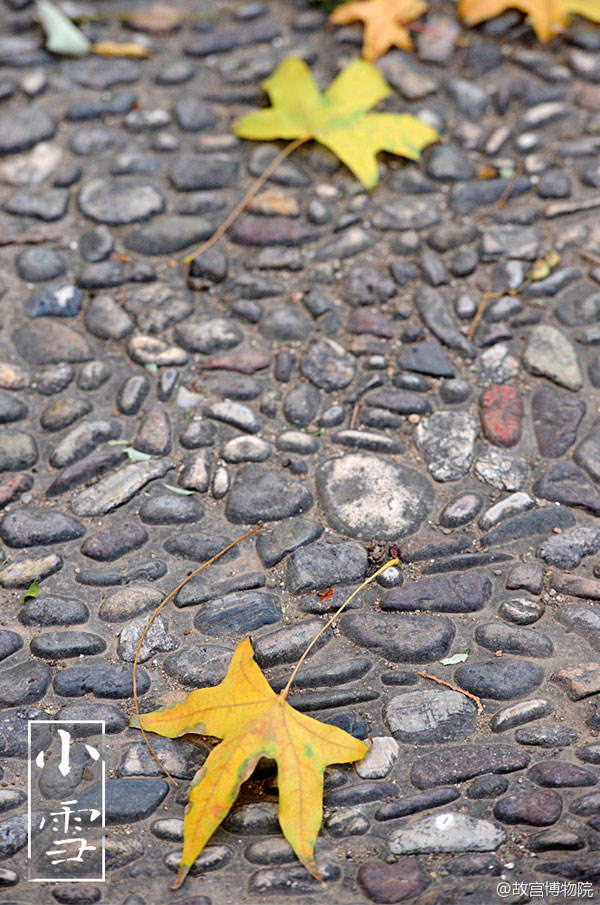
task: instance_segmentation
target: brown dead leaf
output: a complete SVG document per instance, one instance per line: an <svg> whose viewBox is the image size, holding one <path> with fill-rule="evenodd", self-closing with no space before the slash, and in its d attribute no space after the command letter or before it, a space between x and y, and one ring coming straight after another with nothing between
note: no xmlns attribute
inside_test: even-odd
<svg viewBox="0 0 600 905"><path fill-rule="evenodd" d="M573 15L579 15L600 23L600 0L459 0L458 12L468 26L473 26L499 15L509 9L518 9L527 15L538 38L542 41L547 41L562 31L570 22Z"/></svg>
<svg viewBox="0 0 600 905"><path fill-rule="evenodd" d="M376 60L394 46L408 51L412 49L412 43L409 32L404 26L422 16L428 10L428 4L420 0L356 0L356 2L344 3L333 11L329 19L333 24L342 25L361 20L364 24L364 34L362 55L365 60L372 62Z"/></svg>

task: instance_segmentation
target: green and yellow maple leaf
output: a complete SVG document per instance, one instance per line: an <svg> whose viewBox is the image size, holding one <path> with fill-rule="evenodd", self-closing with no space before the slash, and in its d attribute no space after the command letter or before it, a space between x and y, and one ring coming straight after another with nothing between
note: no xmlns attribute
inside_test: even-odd
<svg viewBox="0 0 600 905"><path fill-rule="evenodd" d="M384 151L418 161L424 147L437 141L439 137L436 130L410 114L374 113L366 112L391 93L391 89L376 67L363 60L354 60L343 70L324 93L320 92L306 63L299 59L291 58L282 62L263 85L271 101L272 107L243 116L235 126L235 133L242 138L266 141L277 139L315 140L329 149L353 172L366 188L373 188L378 183L377 152Z"/></svg>
<svg viewBox="0 0 600 905"><path fill-rule="evenodd" d="M538 38L544 42L549 40L564 29L570 23L572 15L579 15L596 22L600 22L600 0L460 0L458 7L459 14L468 26L473 26L499 15L509 9L517 9L527 15Z"/></svg>
<svg viewBox="0 0 600 905"><path fill-rule="evenodd" d="M250 776L261 757L273 758L278 764L279 820L283 833L299 859L315 877L321 879L314 858L314 847L321 824L324 768L329 764L354 762L362 758L369 751L365 744L337 727L322 723L296 711L287 702L287 689L275 695L254 659L251 641L246 639L236 647L225 678L219 685L194 691L183 700L152 713L132 718L130 725L171 738L191 733L213 736L223 740L209 755L193 782L184 821L184 846L179 870L173 888L180 887L195 860L234 804L242 783Z"/></svg>

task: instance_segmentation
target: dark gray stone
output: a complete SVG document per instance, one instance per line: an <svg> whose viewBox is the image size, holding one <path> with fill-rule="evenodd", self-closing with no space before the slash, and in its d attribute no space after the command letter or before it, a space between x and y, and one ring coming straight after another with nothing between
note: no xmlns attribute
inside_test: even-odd
<svg viewBox="0 0 600 905"><path fill-rule="evenodd" d="M414 786L420 789L428 789L452 783L458 783L482 775L492 773L507 773L524 769L529 764L530 755L517 746L480 743L445 746L440 746L433 752L418 758L412 766L410 776Z"/></svg>
<svg viewBox="0 0 600 905"><path fill-rule="evenodd" d="M544 671L539 665L523 661L518 661L503 657L484 663L465 663L458 667L455 674L456 682L465 689L481 697L490 698L494 700L508 700L529 694L541 684L544 678Z"/></svg>
<svg viewBox="0 0 600 905"><path fill-rule="evenodd" d="M297 594L303 591L344 584L364 579L368 564L367 550L361 545L354 542L332 543L317 541L292 552L287 561L286 589L292 593Z"/></svg>
<svg viewBox="0 0 600 905"><path fill-rule="evenodd" d="M229 594L223 597L219 597L203 606L194 619L194 626L204 635L246 635L264 626L273 624L281 620L282 613L280 600L275 594L259 591L247 591Z"/></svg>
<svg viewBox="0 0 600 905"><path fill-rule="evenodd" d="M237 473L228 496L225 512L227 518L233 523L252 524L261 519L265 521L276 521L308 511L313 506L313 497L307 487L288 477L274 472L256 464L249 464L241 468Z"/></svg>
<svg viewBox="0 0 600 905"><path fill-rule="evenodd" d="M47 691L51 678L51 671L47 665L36 661L30 661L0 672L0 703L2 707L10 707L34 703L41 699Z"/></svg>
<svg viewBox="0 0 600 905"><path fill-rule="evenodd" d="M423 579L404 587L391 589L382 594L381 605L382 610L399 611L425 610L431 612L474 612L483 608L491 596L492 588L490 579L481 571L463 575L442 576Z"/></svg>
<svg viewBox="0 0 600 905"><path fill-rule="evenodd" d="M445 656L448 652L456 633L455 628L448 617L425 614L381 615L370 613L347 613L341 618L340 626L343 633L357 644L379 652L388 660L411 663L431 662Z"/></svg>
<svg viewBox="0 0 600 905"><path fill-rule="evenodd" d="M16 508L5 515L0 522L0 536L6 545L19 548L41 545L47 545L80 538L85 532L83 525L75 519L60 512L49 509L33 507Z"/></svg>
<svg viewBox="0 0 600 905"><path fill-rule="evenodd" d="M107 779L105 783L105 813L106 825L126 824L144 819L154 812L164 799L169 789L168 783L162 779L148 779L128 778L126 779ZM81 793L78 797L79 808L101 808L102 800L102 784L96 784Z"/></svg>

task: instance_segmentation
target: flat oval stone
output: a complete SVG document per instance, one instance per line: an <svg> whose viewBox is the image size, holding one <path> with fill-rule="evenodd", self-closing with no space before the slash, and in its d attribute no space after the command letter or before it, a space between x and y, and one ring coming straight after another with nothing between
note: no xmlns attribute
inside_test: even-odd
<svg viewBox="0 0 600 905"><path fill-rule="evenodd" d="M145 528L135 521L131 521L113 522L111 526L100 530L88 536L81 545L81 552L92 559L102 562L110 562L134 550L138 549L148 541L148 533Z"/></svg>
<svg viewBox="0 0 600 905"><path fill-rule="evenodd" d="M238 470L227 499L225 514L229 521L238 524L252 524L261 519L265 521L276 521L308 511L313 506L313 497L308 488L299 482L256 464L249 464Z"/></svg>
<svg viewBox="0 0 600 905"><path fill-rule="evenodd" d="M548 636L540 632L523 628L516 628L500 623L487 623L477 627L475 631L475 639L477 643L491 651L501 650L505 653L519 654L535 657L550 657L554 650L552 642Z"/></svg>
<svg viewBox="0 0 600 905"><path fill-rule="evenodd" d="M558 391L551 387L541 387L533 394L531 406L532 422L539 450L542 455L548 458L559 458L572 446L576 439L578 427L586 412L586 405L584 401Z"/></svg>
<svg viewBox="0 0 600 905"><path fill-rule="evenodd" d="M531 721L536 720L553 712L554 708L550 701L543 699L531 699L533 700L522 701L496 712L493 716L490 722L490 727L493 732L500 732L515 728Z"/></svg>
<svg viewBox="0 0 600 905"><path fill-rule="evenodd" d="M371 455L359 452L328 460L317 468L316 482L318 493L329 522L334 529L352 537L370 539L375 536L385 539L400 540L416 530L429 513L434 500L434 491L427 479L411 468Z"/></svg>
<svg viewBox="0 0 600 905"><path fill-rule="evenodd" d="M357 644L379 652L388 660L396 662L421 663L440 659L448 653L456 631L451 620L443 616L423 614L380 615L362 612L345 614L340 621L341 632Z"/></svg>
<svg viewBox="0 0 600 905"><path fill-rule="evenodd" d="M529 625L539 620L544 613L545 609L544 605L541 601L537 601L526 598L513 598L502 602L497 612L502 618L518 625Z"/></svg>
<svg viewBox="0 0 600 905"><path fill-rule="evenodd" d="M507 836L503 828L489 821L472 817L458 812L446 811L436 815L430 815L420 818L408 826L400 828L391 834L388 840L390 851L395 854L403 854L437 852L474 851L493 851L506 841Z"/></svg>
<svg viewBox="0 0 600 905"><path fill-rule="evenodd" d="M576 351L571 342L564 333L551 325L537 325L531 332L523 357L524 365L529 372L535 375L543 376L568 389L575 391L581 388L583 379Z"/></svg>
<svg viewBox="0 0 600 905"><path fill-rule="evenodd" d="M402 857L395 860L395 863L389 864L382 860L372 860L364 862L360 865L357 876L358 882L370 900L381 903L388 902L397 902L417 896L430 885L430 878L417 859L413 857Z"/></svg>
<svg viewBox="0 0 600 905"><path fill-rule="evenodd" d="M212 686L218 684L224 679L234 650L223 645L190 643L181 650L168 656L163 663L166 674L173 677L186 686L197 688Z"/></svg>
<svg viewBox="0 0 600 905"><path fill-rule="evenodd" d="M523 823L534 826L547 826L556 823L562 812L562 799L559 793L549 790L540 790L530 791L524 790L499 800L494 807L494 816L504 823L511 825Z"/></svg>
<svg viewBox="0 0 600 905"><path fill-rule="evenodd" d="M121 622L127 620L159 605L164 595L157 589L144 586L129 586L115 592L101 602L98 614L101 619L108 622Z"/></svg>
<svg viewBox="0 0 600 905"><path fill-rule="evenodd" d="M384 707L384 718L395 739L410 744L425 744L464 739L474 731L477 709L474 703L459 693L449 690L420 690L396 695Z"/></svg>
<svg viewBox="0 0 600 905"><path fill-rule="evenodd" d="M42 592L39 597L27 599L26 603L19 613L19 621L24 625L33 626L72 625L84 623L89 619L89 611L85 603L77 599L47 594Z"/></svg>
<svg viewBox="0 0 600 905"><path fill-rule="evenodd" d="M7 393L0 392L0 424L5 424L20 420L26 417L28 413L28 409L26 404L12 395Z"/></svg>
<svg viewBox="0 0 600 905"><path fill-rule="evenodd" d="M138 463L131 463L115 473L102 478L94 485L81 491L72 499L71 506L74 513L81 516L102 516L129 501L140 490L151 481L162 477L174 467L174 462L167 458L160 458Z"/></svg>
<svg viewBox="0 0 600 905"><path fill-rule="evenodd" d="M262 669L294 661L301 655L309 641L313 640L321 625L320 619L310 619L262 635L254 642L255 657ZM315 652L328 643L330 638L324 633L311 650Z"/></svg>
<svg viewBox="0 0 600 905"><path fill-rule="evenodd" d="M118 699L127 699L133 697L133 672L130 666L104 666L92 665L68 667L57 674L54 679L54 690L56 694L68 697L81 697L90 692L101 698ZM136 672L136 683L138 695L144 694L150 688L150 680L148 674L141 666Z"/></svg>
<svg viewBox="0 0 600 905"><path fill-rule="evenodd" d="M52 631L37 636L29 643L32 654L47 659L59 659L71 657L76 657L101 653L106 650L107 644L100 636L88 632L72 631Z"/></svg>
<svg viewBox="0 0 600 905"><path fill-rule="evenodd" d="M179 532L166 540L163 546L167 552L178 557L200 562L204 562L215 555L232 541L231 537L215 533L205 534L197 532ZM240 551L234 547L221 557L221 561L229 561L238 557Z"/></svg>
<svg viewBox="0 0 600 905"><path fill-rule="evenodd" d="M71 720L74 724L70 731L74 738L84 738L98 733L98 727L92 722L102 720L105 724L105 734L117 734L125 730L128 726L128 718L118 706L110 704L87 701L69 703L60 708L56 715L56 720Z"/></svg>
<svg viewBox="0 0 600 905"><path fill-rule="evenodd" d="M524 769L529 763L531 757L518 746L503 744L492 744L479 743L445 746L439 746L434 752L418 758L413 764L410 774L411 782L419 789L428 789L439 786L461 782L474 777L490 773L506 773Z"/></svg>
<svg viewBox="0 0 600 905"><path fill-rule="evenodd" d="M153 525L170 524L182 524L198 522L204 517L205 506L194 496L182 496L164 493L148 497L142 502L140 509L140 517L145 523Z"/></svg>
<svg viewBox="0 0 600 905"><path fill-rule="evenodd" d="M457 789L452 787L434 788L406 796L387 803L380 806L375 813L375 820L382 821L394 819L447 804L460 796Z"/></svg>
<svg viewBox="0 0 600 905"><path fill-rule="evenodd" d="M6 630L0 630L0 660L5 659L13 653L20 649L23 645L23 641L20 635L14 631Z"/></svg>
<svg viewBox="0 0 600 905"><path fill-rule="evenodd" d="M517 444L521 436L524 410L522 399L515 387L504 385L497 385L485 391L480 398L481 419L483 432L487 439L496 446L511 447Z"/></svg>
<svg viewBox="0 0 600 905"><path fill-rule="evenodd" d="M26 108L7 111L0 118L0 154L11 154L26 150L41 141L51 138L55 133L57 125L53 117L42 107L28 105Z"/></svg>
<svg viewBox="0 0 600 905"><path fill-rule="evenodd" d="M28 433L16 430L3 429L0 435L0 472L7 471L18 471L30 468L38 461L38 449L35 439Z"/></svg>
<svg viewBox="0 0 600 905"><path fill-rule="evenodd" d="M147 817L156 810L168 793L169 787L165 780L156 779L128 778L126 779L107 779L104 785L105 817L107 825L123 824L138 821ZM98 783L82 792L78 797L78 803L81 808L102 808L102 784Z"/></svg>
<svg viewBox="0 0 600 905"><path fill-rule="evenodd" d="M576 731L567 727L551 725L549 725L539 725L527 727L519 729L515 732L515 739L519 744L528 745L544 748L553 748L566 747L576 742L579 736Z"/></svg>
<svg viewBox="0 0 600 905"><path fill-rule="evenodd" d="M99 178L89 181L79 192L78 203L82 213L97 222L115 225L127 224L144 220L164 210L165 204L163 197L153 186L149 185L127 183L120 180L110 180Z"/></svg>
<svg viewBox="0 0 600 905"><path fill-rule="evenodd" d="M58 322L44 319L31 322L17 329L13 335L13 341L18 352L26 361L37 366L50 364L71 363L85 362L93 358L90 346L86 338L69 326Z"/></svg>
<svg viewBox="0 0 600 905"><path fill-rule="evenodd" d="M462 664L455 672L455 681L462 687L481 697L486 697L495 700L508 700L528 694L535 690L541 683L544 677L544 670L536 664L502 657L485 663Z"/></svg>
<svg viewBox="0 0 600 905"><path fill-rule="evenodd" d="M12 757L23 758L27 757L29 748L29 720L45 721L49 720L48 714L36 707L19 706L14 709L5 709L0 720L0 754L5 758ZM51 741L51 732L38 722L31 738L31 751L34 756L49 745ZM7 810L25 798L24 793L13 790L1 790L6 792L6 797L0 797L0 811ZM17 802L13 800L17 795Z"/></svg>
<svg viewBox="0 0 600 905"><path fill-rule="evenodd" d="M51 553L40 556L27 556L17 559L13 559L10 563L0 570L0 586L7 588L28 588L32 581L39 582L62 569L63 559L62 554Z"/></svg>
<svg viewBox="0 0 600 905"><path fill-rule="evenodd" d="M34 507L24 507L15 509L5 515L0 522L0 537L8 546L16 548L53 544L79 538L85 533L84 527L79 521L56 510Z"/></svg>
<svg viewBox="0 0 600 905"><path fill-rule="evenodd" d="M52 403L45 408L40 417L40 423L44 430L51 432L61 430L69 426L77 420L89 413L92 409L91 403L86 399L61 399Z"/></svg>
<svg viewBox="0 0 600 905"><path fill-rule="evenodd" d="M204 605L194 619L194 627L206 635L245 634L252 632L265 625L273 624L281 620L281 604L279 598L274 594L261 591L250 591L229 594Z"/></svg>
<svg viewBox="0 0 600 905"><path fill-rule="evenodd" d="M475 493L466 493L460 495L447 504L441 512L439 516L439 523L442 527L449 528L455 528L467 524L475 518L479 513L483 505L483 498L479 495Z"/></svg>
<svg viewBox="0 0 600 905"><path fill-rule="evenodd" d="M528 775L531 780L539 785L552 788L575 787L596 785L598 781L596 773L591 770L578 765L557 760L548 760L534 765L529 771Z"/></svg>
<svg viewBox="0 0 600 905"><path fill-rule="evenodd" d="M47 664L31 661L0 672L0 703L2 707L9 707L33 703L41 699L47 691L51 678L51 672Z"/></svg>
<svg viewBox="0 0 600 905"><path fill-rule="evenodd" d="M383 611L404 611L423 610L431 612L475 612L481 610L490 598L492 593L491 580L482 572L475 571L467 574L457 574L422 579L404 586L390 589L383 594L380 604Z"/></svg>

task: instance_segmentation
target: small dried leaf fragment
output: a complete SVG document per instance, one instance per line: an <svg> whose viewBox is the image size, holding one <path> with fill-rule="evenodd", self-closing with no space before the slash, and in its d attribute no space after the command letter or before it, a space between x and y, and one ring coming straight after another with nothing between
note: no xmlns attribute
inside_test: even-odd
<svg viewBox="0 0 600 905"><path fill-rule="evenodd" d="M539 40L546 42L565 29L569 24L573 15L578 15L600 23L600 0L459 0L458 9L459 14L467 25L473 26L499 15L509 9L516 9L526 14Z"/></svg>
<svg viewBox="0 0 600 905"><path fill-rule="evenodd" d="M263 85L271 100L272 107L243 116L235 126L235 133L243 138L265 141L277 139L294 140L315 140L331 150L367 188L373 188L378 183L377 152L384 151L418 161L424 147L438 140L439 136L436 130L410 114L374 113L367 112L390 93L391 89L374 65L362 60L354 60L341 72L324 93L320 92L306 63L300 59L290 58L281 63Z"/></svg>
<svg viewBox="0 0 600 905"><path fill-rule="evenodd" d="M372 62L376 60L394 46L409 51L413 48L410 34L405 25L419 18L428 10L428 4L420 0L358 0L343 4L334 10L330 17L332 24L342 25L361 20L364 24L364 33L362 55L365 60Z"/></svg>
<svg viewBox="0 0 600 905"><path fill-rule="evenodd" d="M293 709L282 694L275 694L254 659L251 641L247 638L236 647L225 678L219 685L194 691L178 703L131 720L130 725L170 738L192 733L214 736L223 740L212 751L193 781L184 821L184 847L179 871L173 888L180 887L194 861L234 804L242 783L250 776L261 757L273 758L278 764L279 821L284 834L299 859L313 875L320 878L314 859L314 847L322 820L323 774L327 764L352 762L362 759L368 751L368 746L337 727L319 722Z"/></svg>
<svg viewBox="0 0 600 905"><path fill-rule="evenodd" d="M135 42L127 42L123 43L107 40L92 45L90 51L98 55L108 57L148 58L152 55L148 49Z"/></svg>

